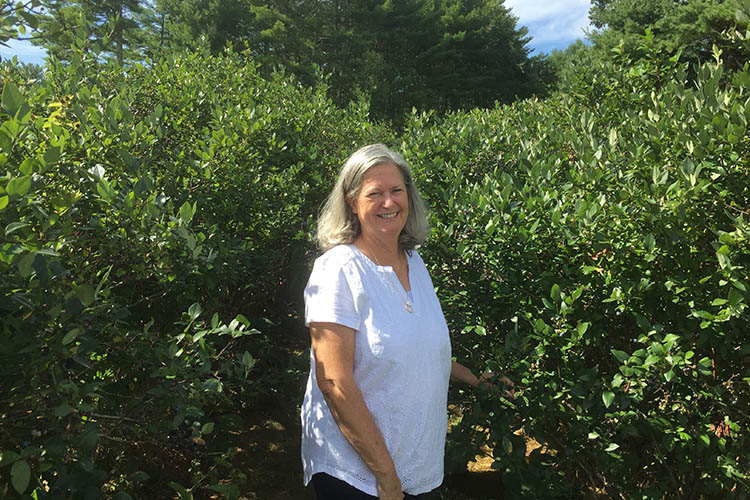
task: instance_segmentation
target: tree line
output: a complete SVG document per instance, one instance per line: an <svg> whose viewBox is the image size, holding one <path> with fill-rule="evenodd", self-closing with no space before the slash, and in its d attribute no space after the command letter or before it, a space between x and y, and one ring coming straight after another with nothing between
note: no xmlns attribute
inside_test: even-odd
<svg viewBox="0 0 750 500"><path fill-rule="evenodd" d="M5 0L0 10L6 32L0 31L0 41L21 36L46 49L51 57L68 62L78 39L86 38L98 46L104 59L116 60L121 66L157 60L173 50L203 50L216 54L229 47L246 55L265 76L280 70L309 87L325 79L330 97L340 106L362 98L368 102L373 117L396 121L413 107L440 111L488 107L571 87L570 77L596 61L608 60L616 46L636 59L642 57L639 39L648 30L652 32L658 49L672 54L680 51L683 61L697 62L709 61L714 44L722 48L729 67L740 67L745 48L722 35L745 21L735 15L743 0L661 0L645 3L638 0L594 0L588 15L593 26L586 39L549 55L535 54L529 46L531 35L502 0L296 0L31 0L18 4Z"/></svg>
<svg viewBox="0 0 750 500"><path fill-rule="evenodd" d="M102 47L108 57L123 65L157 59L172 50L201 48L215 54L229 47L246 54L266 74L280 70L311 86L325 77L334 101L342 105L366 95L375 116L393 118L414 107L444 109L490 106L496 101L504 103L545 91L543 56L531 56L527 28L517 26L517 19L503 3L493 0L432 0L376 1L304 0L300 1L266 0L117 0L44 0L39 2L33 42L45 47L50 55L68 61L73 46L82 29Z"/></svg>

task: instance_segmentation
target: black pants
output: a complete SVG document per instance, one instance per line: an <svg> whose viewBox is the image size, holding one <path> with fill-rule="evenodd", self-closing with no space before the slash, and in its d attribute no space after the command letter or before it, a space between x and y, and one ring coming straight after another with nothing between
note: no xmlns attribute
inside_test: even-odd
<svg viewBox="0 0 750 500"><path fill-rule="evenodd" d="M313 485L318 500L377 500L377 497L369 495L361 491L345 482L324 473L318 473L313 476L311 481ZM423 497L420 495L416 496L405 494L404 496L405 500L418 500Z"/></svg>

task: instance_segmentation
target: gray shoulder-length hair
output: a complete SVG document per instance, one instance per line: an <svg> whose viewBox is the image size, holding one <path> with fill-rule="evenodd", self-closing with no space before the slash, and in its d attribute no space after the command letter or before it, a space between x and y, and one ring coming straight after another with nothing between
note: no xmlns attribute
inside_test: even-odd
<svg viewBox="0 0 750 500"><path fill-rule="evenodd" d="M430 230L427 218L427 209L413 181L411 169L402 156L381 144L373 144L360 149L350 156L340 171L338 179L325 204L318 219L317 230L317 241L320 248L325 251L337 245L353 243L361 233L359 218L353 212L348 202L358 196L367 170L379 164L392 164L399 168L407 190L409 211L406 223L399 237L399 245L402 250L409 252L426 240Z"/></svg>

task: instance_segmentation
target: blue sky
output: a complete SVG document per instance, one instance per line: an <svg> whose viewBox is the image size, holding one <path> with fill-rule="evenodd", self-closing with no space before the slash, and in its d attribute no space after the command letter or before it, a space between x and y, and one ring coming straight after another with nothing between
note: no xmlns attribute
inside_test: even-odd
<svg viewBox="0 0 750 500"><path fill-rule="evenodd" d="M32 45L29 41L24 41L12 40L8 42L9 47L7 47L0 45L0 56L4 59L9 59L15 55L19 58L19 60L26 63L43 64L46 52L43 48Z"/></svg>
<svg viewBox="0 0 750 500"><path fill-rule="evenodd" d="M588 15L591 0L505 0L505 6L511 9L518 20L518 26L526 26L532 39L528 46L535 51L531 54L548 53L555 49L564 49L571 43L580 38L584 38L584 30L589 26ZM42 64L45 54L44 50L27 42L11 41L8 47L0 46L0 54L4 59L17 55L22 62Z"/></svg>
<svg viewBox="0 0 750 500"><path fill-rule="evenodd" d="M511 9L513 13L518 19L518 26L526 26L532 39L528 46L534 50L533 55L540 53L550 53L555 49L566 49L572 42L585 37L584 30L589 27L588 11L590 7L590 0L505 0L505 6Z"/></svg>

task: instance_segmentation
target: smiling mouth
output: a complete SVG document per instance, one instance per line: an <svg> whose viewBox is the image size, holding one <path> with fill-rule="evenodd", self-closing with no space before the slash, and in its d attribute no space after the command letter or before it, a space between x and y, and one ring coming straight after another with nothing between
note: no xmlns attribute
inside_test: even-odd
<svg viewBox="0 0 750 500"><path fill-rule="evenodd" d="M386 219L391 219L397 216L398 214L398 212L393 212L395 213L385 214L379 214L378 217Z"/></svg>

